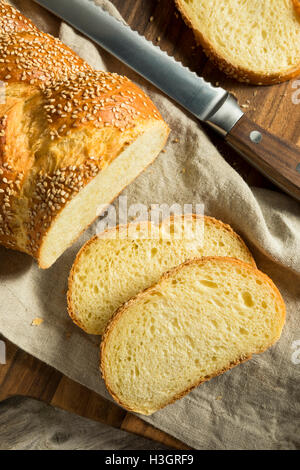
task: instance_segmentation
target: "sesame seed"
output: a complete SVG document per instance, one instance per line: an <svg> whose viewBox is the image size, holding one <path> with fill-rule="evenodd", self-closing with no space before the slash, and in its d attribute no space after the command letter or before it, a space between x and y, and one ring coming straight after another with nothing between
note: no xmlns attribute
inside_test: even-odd
<svg viewBox="0 0 300 470"><path fill-rule="evenodd" d="M0 63L4 64L1 79L10 82L23 82L39 92L44 98L45 121L48 126L48 133L44 138L52 142L73 134L86 127L90 129L101 129L108 127L118 129L120 133L134 128L138 119L161 119L155 108L142 92L125 77L105 72L95 71L55 38L39 32L32 23L19 14L11 7L0 2ZM23 225L28 229L28 240L27 247L30 252L35 252L39 247L44 231L48 229L54 216L93 178L98 174L103 165L104 157L95 155L78 164L77 156L71 157L69 168L62 168L58 165L52 172L46 172L43 159L48 160L48 154L41 157L41 170L34 176L36 180L32 206ZM14 211L13 197L19 193L25 174L14 172L13 167L7 162L2 162L1 177L0 233L9 236L8 243L17 244L11 231L15 224L19 226ZM0 137L5 137L6 133L5 129L7 116L3 116L0 120ZM19 22L13 21L14 17L19 18ZM49 143L50 151L53 144ZM144 111L147 107L147 117Z"/></svg>

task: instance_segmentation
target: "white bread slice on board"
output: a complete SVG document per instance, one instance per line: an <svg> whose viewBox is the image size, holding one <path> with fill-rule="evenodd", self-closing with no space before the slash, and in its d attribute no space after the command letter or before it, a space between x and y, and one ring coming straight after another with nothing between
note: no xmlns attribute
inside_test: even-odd
<svg viewBox="0 0 300 470"><path fill-rule="evenodd" d="M209 58L224 72L240 81L262 85L283 82L299 75L300 71L300 21L293 4L297 5L298 1L294 0L227 0L226 2L217 0L175 0L176 5L181 12L186 24L193 29L196 40L204 49Z"/></svg>
<svg viewBox="0 0 300 470"><path fill-rule="evenodd" d="M147 229L157 227L146 222L115 228L93 238L87 242L78 254L73 265L69 278L68 305L69 314L75 323L88 333L93 334L102 334L108 322L117 308L140 291L157 282L162 274L169 269L191 258L211 255L235 257L255 265L253 258L243 241L229 226L212 218L193 215L184 217L178 216L171 218L171 224L175 234L181 229L184 222L186 230L191 229L191 233L185 239L165 236L165 229L168 225L165 221L160 227L159 237L152 239L146 239L143 232ZM122 238L123 232L127 230L135 229L136 226L141 231L136 234L138 238Z"/></svg>
<svg viewBox="0 0 300 470"><path fill-rule="evenodd" d="M195 387L247 360L254 354L263 352L277 341L280 337L285 320L285 306L279 291L268 277L252 266L243 262L229 258L211 258L191 260L163 275L159 283L137 295L118 310L108 326L101 344L101 371L108 390L115 400L126 409L143 414L149 415L182 397Z"/></svg>

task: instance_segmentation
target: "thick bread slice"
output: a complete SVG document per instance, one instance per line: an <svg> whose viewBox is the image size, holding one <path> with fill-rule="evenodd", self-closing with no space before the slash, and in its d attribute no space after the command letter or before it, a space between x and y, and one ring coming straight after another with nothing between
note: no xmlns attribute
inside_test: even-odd
<svg viewBox="0 0 300 470"><path fill-rule="evenodd" d="M163 272L191 258L210 255L227 256L238 258L255 265L253 258L242 240L228 225L209 217L201 217L195 216L171 218L171 225L175 235L167 236L165 232L167 225L165 221L160 227L159 237L152 239L145 238L145 230L157 227L146 222L139 224L130 224L124 227L118 227L88 241L78 254L71 271L69 279L68 304L69 313L74 322L89 334L102 334L108 322L117 308L140 291L158 281ZM184 222L186 230L192 230L184 240L176 237ZM122 238L124 231L129 231L130 238ZM137 227L140 231L131 236L132 230Z"/></svg>
<svg viewBox="0 0 300 470"><path fill-rule="evenodd" d="M234 259L213 257L189 261L163 275L159 283L139 294L119 309L108 326L101 344L101 369L107 388L116 401L126 409L148 415L184 396L193 388L206 381L251 358L252 354L262 353L280 338L285 319L285 305L279 292L271 280L264 274L249 264Z"/></svg>
<svg viewBox="0 0 300 470"><path fill-rule="evenodd" d="M225 73L241 81L262 85L283 82L300 74L300 22L295 10L299 0L229 0L221 2L217 0L175 0L176 5L181 12L186 23L193 29L197 42L202 45L207 55Z"/></svg>

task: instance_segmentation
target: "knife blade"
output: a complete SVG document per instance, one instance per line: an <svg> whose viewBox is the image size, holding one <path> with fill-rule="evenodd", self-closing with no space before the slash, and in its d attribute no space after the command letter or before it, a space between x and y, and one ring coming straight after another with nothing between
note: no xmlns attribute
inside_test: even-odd
<svg viewBox="0 0 300 470"><path fill-rule="evenodd" d="M69 0L34 0L39 4L64 20L112 54L181 105L201 121L204 121L224 136L228 143L253 165L287 193L300 200L300 149L296 146L278 138L248 119L239 107L235 98L223 88L213 86L181 64L126 25L113 17L94 3L94 0L72 0L71 6Z"/></svg>

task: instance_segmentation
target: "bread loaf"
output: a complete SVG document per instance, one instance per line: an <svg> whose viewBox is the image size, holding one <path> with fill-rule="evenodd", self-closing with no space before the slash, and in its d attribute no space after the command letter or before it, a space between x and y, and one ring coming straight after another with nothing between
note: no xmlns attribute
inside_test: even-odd
<svg viewBox="0 0 300 470"><path fill-rule="evenodd" d="M228 225L209 217L194 216L177 216L172 218L170 223L166 220L161 224L158 236L152 234L155 226L147 223L131 224L126 227L118 227L88 241L78 254L71 271L69 279L68 302L69 313L74 322L89 334L102 334L108 322L117 308L140 291L158 281L163 272L191 258L202 256L210 256L214 255L235 257L255 265L253 258L242 240ZM152 229L151 237L144 231ZM134 231L137 226L138 231Z"/></svg>
<svg viewBox="0 0 300 470"><path fill-rule="evenodd" d="M57 39L40 31L27 19L7 4L0 2L0 79L5 85L6 98L0 106L0 244L13 249L22 251L36 258L41 268L48 268L97 216L98 207L108 204L141 172L153 161L165 144L169 130L156 108L148 97L126 77L94 70L85 62Z"/></svg>
<svg viewBox="0 0 300 470"><path fill-rule="evenodd" d="M193 30L197 41L204 49L209 58L225 73L241 81L260 85L282 82L297 76L300 72L300 22L293 5L299 8L299 0L228 0L224 3L217 0L175 0L176 5L181 12L185 21Z"/></svg>
<svg viewBox="0 0 300 470"><path fill-rule="evenodd" d="M101 344L101 369L107 388L116 401L126 409L148 415L173 402L183 396L196 386L251 358L252 355L263 352L278 340L281 334L285 319L285 306L280 293L268 277L252 266L241 261L228 258L204 258L189 261L165 274L157 284L136 296L119 309L108 325Z"/></svg>

